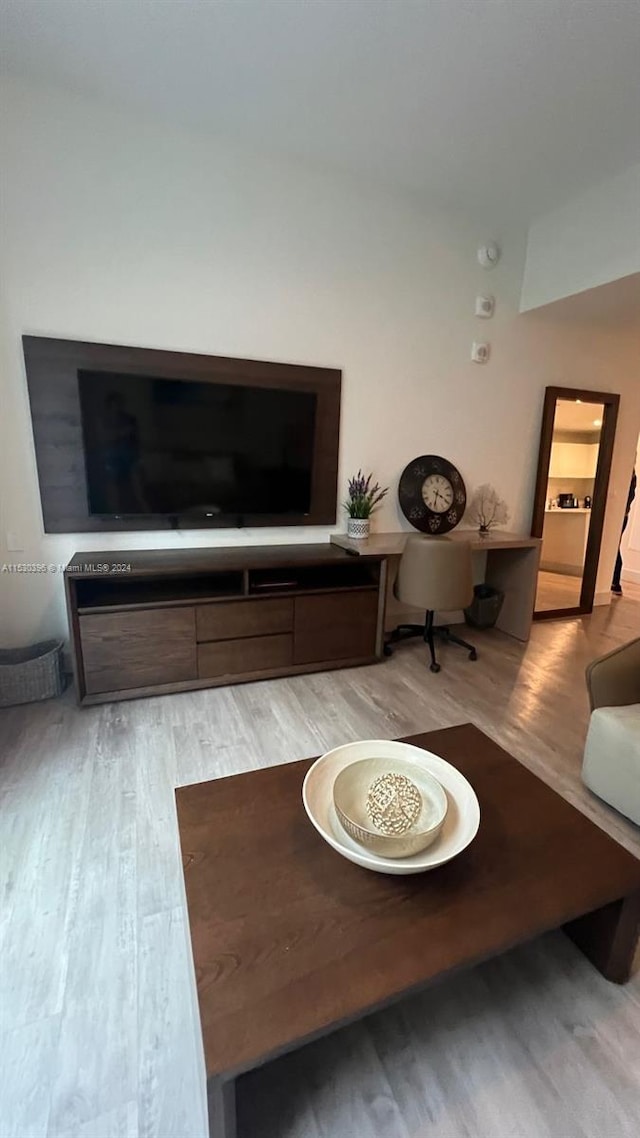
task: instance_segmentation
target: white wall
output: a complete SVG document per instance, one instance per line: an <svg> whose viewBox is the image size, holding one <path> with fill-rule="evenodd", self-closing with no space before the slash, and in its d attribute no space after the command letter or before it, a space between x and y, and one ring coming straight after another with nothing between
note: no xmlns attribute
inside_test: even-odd
<svg viewBox="0 0 640 1138"><path fill-rule="evenodd" d="M511 505L512 528L528 530L544 387L554 382L623 391L628 426L615 461L627 462L640 430L640 394L633 355L624 337L518 313L525 235L495 232L359 182L299 164L236 152L203 135L190 134L73 97L10 84L4 91L3 267L5 287L0 438L0 561L63 563L77 550L292 540L324 541L329 529L50 536L43 534L20 337L26 333L342 367L341 486L356 467L373 468L377 477L394 488L403 466L418 453L441 452L459 466L469 487L491 480ZM9 643L64 630L66 625L60 576L0 576L1 639ZM488 275L476 264L476 246L496 236L505 250L499 267ZM497 295L497 316L489 323L473 318L474 295L484 289ZM489 336L494 353L484 368L468 361L472 338ZM378 528L398 527L400 518L393 492L377 520ZM7 553L6 532L16 532L24 552ZM605 555L613 562L613 528Z"/></svg>
<svg viewBox="0 0 640 1138"><path fill-rule="evenodd" d="M529 230L520 311L526 311L627 276L640 271L640 163L617 176L590 189L561 208L544 215L532 223Z"/></svg>

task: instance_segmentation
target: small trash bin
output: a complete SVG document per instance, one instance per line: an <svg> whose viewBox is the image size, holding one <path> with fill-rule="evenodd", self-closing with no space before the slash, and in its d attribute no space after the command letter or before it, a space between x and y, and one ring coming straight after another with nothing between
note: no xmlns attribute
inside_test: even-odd
<svg viewBox="0 0 640 1138"><path fill-rule="evenodd" d="M504 593L494 587L484 584L474 586L474 598L471 604L464 610L466 623L479 629L486 629L494 626L499 616L504 599Z"/></svg>
<svg viewBox="0 0 640 1138"><path fill-rule="evenodd" d="M47 699L60 695L65 688L62 653L62 640L47 640L25 648L0 649L0 708Z"/></svg>

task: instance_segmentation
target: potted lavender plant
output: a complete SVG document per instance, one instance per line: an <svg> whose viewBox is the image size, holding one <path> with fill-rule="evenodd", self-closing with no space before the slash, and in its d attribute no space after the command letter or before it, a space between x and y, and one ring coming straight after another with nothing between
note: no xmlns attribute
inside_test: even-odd
<svg viewBox="0 0 640 1138"><path fill-rule="evenodd" d="M377 482L372 486L372 472L366 478L360 469L356 476L350 479L348 485L348 497L343 505L348 514L347 535L353 539L365 539L369 537L371 515L388 492L388 488L381 488Z"/></svg>

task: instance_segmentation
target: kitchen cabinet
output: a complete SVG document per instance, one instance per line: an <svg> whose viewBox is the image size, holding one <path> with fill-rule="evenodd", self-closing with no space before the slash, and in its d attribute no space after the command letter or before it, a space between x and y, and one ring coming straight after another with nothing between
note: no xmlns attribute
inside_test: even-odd
<svg viewBox="0 0 640 1138"><path fill-rule="evenodd" d="M599 448L599 443L585 443L553 442L552 446L549 473L549 478L587 478L591 479L595 477Z"/></svg>

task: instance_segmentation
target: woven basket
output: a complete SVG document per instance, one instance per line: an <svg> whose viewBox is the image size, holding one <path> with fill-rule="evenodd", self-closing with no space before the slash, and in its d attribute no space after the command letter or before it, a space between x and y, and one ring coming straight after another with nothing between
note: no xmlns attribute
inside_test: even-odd
<svg viewBox="0 0 640 1138"><path fill-rule="evenodd" d="M64 689L64 677L62 657L62 640L47 640L25 648L0 649L0 708L47 699L61 694Z"/></svg>

